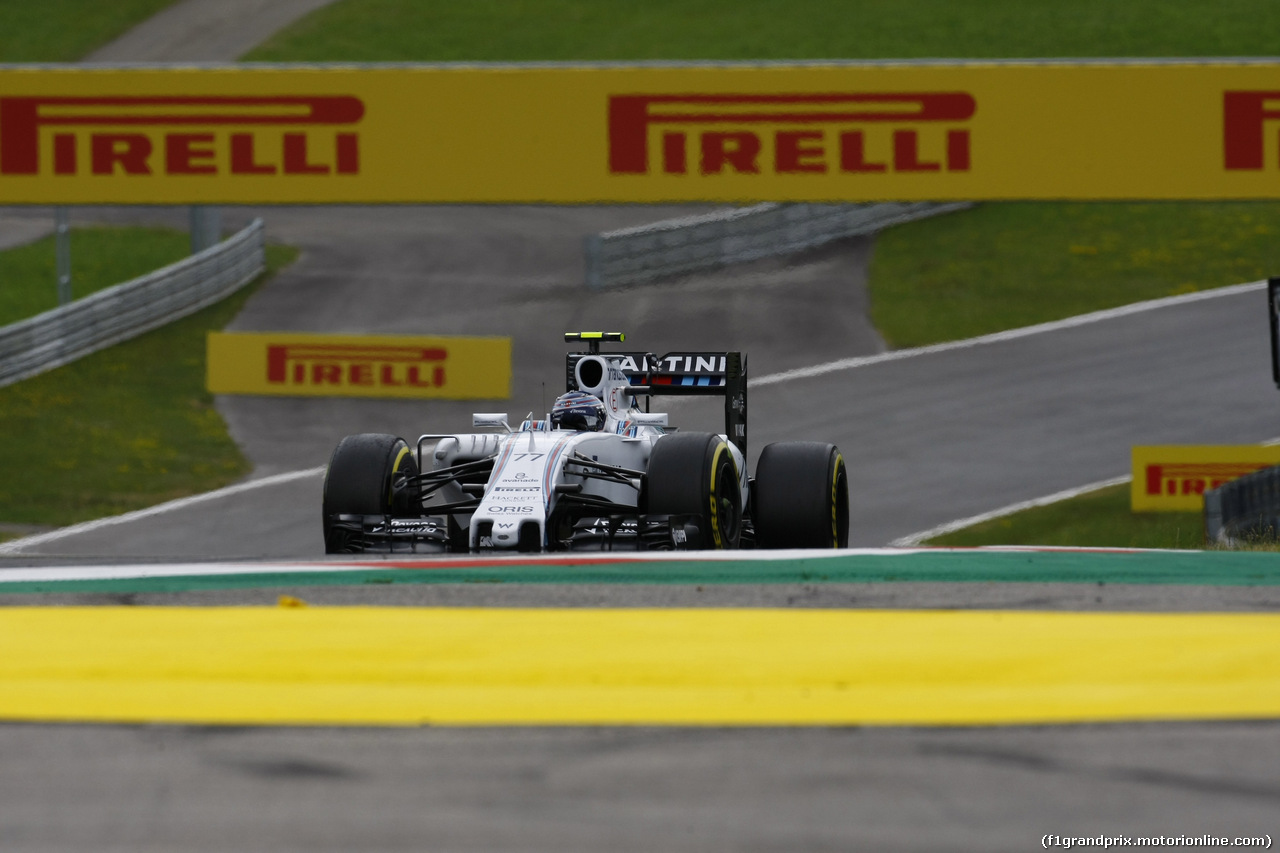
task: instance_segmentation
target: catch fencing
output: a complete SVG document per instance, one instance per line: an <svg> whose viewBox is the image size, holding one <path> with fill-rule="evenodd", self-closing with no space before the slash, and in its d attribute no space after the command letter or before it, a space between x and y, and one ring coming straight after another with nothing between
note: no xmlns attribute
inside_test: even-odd
<svg viewBox="0 0 1280 853"><path fill-rule="evenodd" d="M1204 496L1205 536L1206 544L1231 544L1238 541L1275 541L1280 530L1280 466L1273 466L1245 475L1206 492Z"/></svg>
<svg viewBox="0 0 1280 853"><path fill-rule="evenodd" d="M585 248L587 285L594 288L644 284L675 276L763 258L793 254L844 238L870 234L896 224L969 208L973 203L913 203L841 204L790 204L764 203L587 236Z"/></svg>
<svg viewBox="0 0 1280 853"><path fill-rule="evenodd" d="M106 289L37 316L0 328L0 387L46 372L89 354L150 331L217 302L249 283L265 269L264 230L262 219L255 219L246 228L224 241L176 263L130 281Z"/></svg>

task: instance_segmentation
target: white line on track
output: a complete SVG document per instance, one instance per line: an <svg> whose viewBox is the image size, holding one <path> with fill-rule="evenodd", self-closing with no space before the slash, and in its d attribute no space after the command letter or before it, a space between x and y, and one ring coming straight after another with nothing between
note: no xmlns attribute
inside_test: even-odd
<svg viewBox="0 0 1280 853"><path fill-rule="evenodd" d="M933 538L960 530L973 525L979 524L1029 509L1048 505L1077 497L1096 491L1132 481L1132 475L1123 475L1117 477L1095 482L1042 497L1012 504L992 511L946 523L930 529L905 536L891 542L888 547L916 547ZM1264 446L1272 446L1280 444L1280 436L1258 443Z"/></svg>
<svg viewBox="0 0 1280 853"><path fill-rule="evenodd" d="M972 526L1036 507L1045 506L1103 489L1123 484L1132 481L1130 474L1105 480L1099 481L1038 498L1016 503L974 516L949 522L930 529L899 538L890 543L890 547L915 547L928 540Z"/></svg>
<svg viewBox="0 0 1280 853"><path fill-rule="evenodd" d="M837 550L710 551L560 553L538 554L503 553L479 555L444 554L430 555L390 555L392 559L352 559L330 562L298 561L274 562L248 562L170 563L0 568L0 588L9 583L226 576L253 574L339 573L378 570L458 570L538 565L536 564L591 566L629 563L686 562L730 562L803 560L809 562L857 556L905 556L948 549L860 548Z"/></svg>
<svg viewBox="0 0 1280 853"><path fill-rule="evenodd" d="M1147 301L958 341L839 360L750 379L752 386L770 385L921 356L997 343L1086 325L1168 307L1232 296L1266 288L1265 280ZM0 544L0 555L20 553L27 548L83 533L181 509L199 503L258 488L267 487L322 474L326 468L318 467L249 481L219 490L173 501L142 510L88 522ZM943 532L942 527L957 525L954 529L1034 506L1040 506L1100 488L1130 479L1126 478L1092 484L1008 507L968 519L956 521L930 531L925 531L894 541L895 546L917 537L913 544Z"/></svg>
<svg viewBox="0 0 1280 853"><path fill-rule="evenodd" d="M274 486L323 474L326 469L324 466L290 472L248 481L213 491L175 500L144 509L73 525L63 528L14 540L0 545L0 555L17 554L29 547L59 540L64 538L179 510L205 502L217 500L255 489Z"/></svg>
<svg viewBox="0 0 1280 853"><path fill-rule="evenodd" d="M1266 281L1259 281L1141 302L1054 321L962 340L909 349L895 350L869 356L853 357L750 379L751 386L770 385L825 375L830 373L932 354L965 349L1063 330L1169 307L1236 295L1266 288Z"/></svg>
<svg viewBox="0 0 1280 853"><path fill-rule="evenodd" d="M1151 549L1012 546L978 548L889 547L883 548L717 551L591 552L536 554L432 555L393 555L392 559L366 559L325 562L252 562L166 563L0 568L0 593L6 584L40 582L126 580L273 574L346 573L375 571L500 570L507 568L531 568L541 564L579 567L588 571L594 566L616 566L629 563L652 565L664 562L695 563L804 561L808 567L821 570L817 562L855 557L907 557L920 554L979 553L1147 553Z"/></svg>

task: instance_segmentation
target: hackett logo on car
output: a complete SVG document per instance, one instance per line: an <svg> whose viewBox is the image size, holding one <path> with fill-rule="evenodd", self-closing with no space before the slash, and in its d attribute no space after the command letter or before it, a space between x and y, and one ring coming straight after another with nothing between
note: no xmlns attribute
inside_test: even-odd
<svg viewBox="0 0 1280 853"><path fill-rule="evenodd" d="M56 176L188 176L193 175L276 176L358 175L360 171L359 134L350 128L364 118L364 101L352 95L276 96L0 96L0 177L50 174Z"/></svg>
<svg viewBox="0 0 1280 853"><path fill-rule="evenodd" d="M1280 463L1280 446L1186 446L1136 446L1132 448L1132 467L1131 506L1134 511L1202 511L1204 492L1257 470Z"/></svg>
<svg viewBox="0 0 1280 853"><path fill-rule="evenodd" d="M684 175L696 170L700 175L741 174L850 174L968 172L971 166L970 130L964 125L976 114L976 98L965 92L925 93L765 94L674 94L612 95L608 101L609 169L613 175L648 174Z"/></svg>
<svg viewBox="0 0 1280 853"><path fill-rule="evenodd" d="M267 381L272 384L358 386L392 388L406 386L425 388L443 388L446 384L446 365L449 356L446 348L321 345L296 345L274 344L267 347Z"/></svg>
<svg viewBox="0 0 1280 853"><path fill-rule="evenodd" d="M331 396L462 399L506 399L510 393L510 338L347 336L288 333L210 333L208 340L208 388L212 393L305 396Z"/></svg>

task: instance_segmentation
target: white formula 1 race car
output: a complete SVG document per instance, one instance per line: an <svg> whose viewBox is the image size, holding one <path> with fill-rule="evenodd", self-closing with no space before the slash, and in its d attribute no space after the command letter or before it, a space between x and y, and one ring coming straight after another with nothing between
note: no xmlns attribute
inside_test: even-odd
<svg viewBox="0 0 1280 853"><path fill-rule="evenodd" d="M566 341L585 341L590 350L567 355L567 389L544 419L528 419L513 429L504 414L474 414L472 434L423 434L414 447L392 434L349 435L337 445L328 467L323 492L323 534L327 553L723 549L740 548L846 548L849 510L846 466L840 451L831 444L803 441L776 442L763 448L751 478L747 466L747 375L745 358L739 352L601 353L601 342L623 342L622 333L566 333ZM649 412L650 398L661 395L723 397L725 434L670 430L667 415Z"/></svg>

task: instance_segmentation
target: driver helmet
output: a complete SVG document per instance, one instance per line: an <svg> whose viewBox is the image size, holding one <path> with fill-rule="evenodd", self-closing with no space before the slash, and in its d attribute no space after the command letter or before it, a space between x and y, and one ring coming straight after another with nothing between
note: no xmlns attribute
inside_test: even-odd
<svg viewBox="0 0 1280 853"><path fill-rule="evenodd" d="M561 395L555 401L550 416L553 429L568 429L586 431L599 431L605 426L606 410L602 401L593 395L578 391L572 391Z"/></svg>

